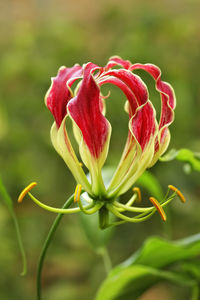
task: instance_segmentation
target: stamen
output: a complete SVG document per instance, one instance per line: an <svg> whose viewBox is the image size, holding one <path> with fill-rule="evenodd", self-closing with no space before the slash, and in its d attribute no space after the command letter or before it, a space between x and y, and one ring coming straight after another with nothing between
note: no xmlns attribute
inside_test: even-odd
<svg viewBox="0 0 200 300"><path fill-rule="evenodd" d="M77 184L75 191L74 198L74 202L76 202L74 203L79 202L80 198L81 191L82 187L81 184Z"/></svg>
<svg viewBox="0 0 200 300"><path fill-rule="evenodd" d="M94 205L94 203L90 204L90 205L89 209L86 208L85 210L85 208L82 204L81 199L78 203L81 211L86 214L91 215L89 214L93 214L99 210L103 205L103 203L100 203L100 202Z"/></svg>
<svg viewBox="0 0 200 300"><path fill-rule="evenodd" d="M83 167L83 163L81 162L79 162L79 164L82 168Z"/></svg>
<svg viewBox="0 0 200 300"><path fill-rule="evenodd" d="M149 199L151 202L155 207L159 213L163 221L166 221L167 217L166 219L166 215L162 207L158 201L153 197L150 197Z"/></svg>
<svg viewBox="0 0 200 300"><path fill-rule="evenodd" d="M30 193L28 193L28 194L33 201L39 206L46 210L56 213L66 214L71 213L75 213L80 212L80 208L79 207L73 208L65 208L67 209L61 208L57 208L46 205L45 204L41 202ZM89 204L89 205L84 208L87 209L92 208L93 204ZM72 199L73 201L73 198Z"/></svg>
<svg viewBox="0 0 200 300"><path fill-rule="evenodd" d="M144 213L137 215L139 216L133 217L129 217L123 214L116 210L116 209L113 205L108 203L106 206L109 211L117 217L128 222L138 223L146 220L152 216L155 212L155 210L152 211L148 213L145 213L145 216Z"/></svg>
<svg viewBox="0 0 200 300"><path fill-rule="evenodd" d="M18 203L20 203L24 200L23 199L30 190L38 184L35 182L33 182L29 184L20 194L18 198Z"/></svg>
<svg viewBox="0 0 200 300"><path fill-rule="evenodd" d="M172 185L168 185L168 188L175 192L183 204L184 203L186 202L186 200L184 196L180 191L180 190L175 187Z"/></svg>
<svg viewBox="0 0 200 300"><path fill-rule="evenodd" d="M136 187L135 187L131 190L133 190L133 192L137 193L137 198L138 202L141 202L142 201L141 192L140 188Z"/></svg>

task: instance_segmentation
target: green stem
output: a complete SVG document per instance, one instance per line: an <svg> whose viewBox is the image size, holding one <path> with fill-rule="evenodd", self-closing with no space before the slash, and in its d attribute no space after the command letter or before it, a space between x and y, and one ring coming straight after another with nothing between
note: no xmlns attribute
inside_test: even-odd
<svg viewBox="0 0 200 300"><path fill-rule="evenodd" d="M192 287L192 292L190 300L198 300L199 298L199 288L197 283L196 285L194 285L193 289Z"/></svg>
<svg viewBox="0 0 200 300"><path fill-rule="evenodd" d="M0 194L5 202L5 203L7 206L13 220L17 238L18 243L20 252L22 259L23 268L21 274L22 276L26 275L27 269L27 264L25 252L21 236L18 221L13 207L13 203L11 198L5 187L1 178L0 176Z"/></svg>
<svg viewBox="0 0 200 300"><path fill-rule="evenodd" d="M63 216L63 214L61 213L59 214L58 214L53 223L48 234L44 243L42 249L39 260L37 272L37 299L40 300L41 300L41 278L42 270L46 253L52 239L61 220ZM73 202L74 198L74 194L71 196L70 196L63 206L62 208L65 209L69 207Z"/></svg>
<svg viewBox="0 0 200 300"><path fill-rule="evenodd" d="M17 239L21 255L22 259L22 263L23 267L21 274L20 274L21 276L25 276L27 272L27 265L26 256L23 244L21 237L18 221L16 216L14 212L15 211L11 212L11 214L14 224L16 232Z"/></svg>
<svg viewBox="0 0 200 300"><path fill-rule="evenodd" d="M112 268L112 265L110 257L108 251L106 247L102 248L99 251L99 253L102 257L104 263L105 271L106 269L106 274L108 275Z"/></svg>

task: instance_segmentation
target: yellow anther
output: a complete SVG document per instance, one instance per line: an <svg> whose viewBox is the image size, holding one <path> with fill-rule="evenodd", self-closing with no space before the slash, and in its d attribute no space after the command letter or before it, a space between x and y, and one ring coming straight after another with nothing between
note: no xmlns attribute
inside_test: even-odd
<svg viewBox="0 0 200 300"><path fill-rule="evenodd" d="M83 167L83 163L81 162L79 162L79 164L82 168Z"/></svg>
<svg viewBox="0 0 200 300"><path fill-rule="evenodd" d="M132 191L137 193L137 198L138 202L141 202L142 201L141 192L140 188L136 187L135 187L131 190L134 190Z"/></svg>
<svg viewBox="0 0 200 300"><path fill-rule="evenodd" d="M30 190L38 184L35 182L33 182L29 184L20 194L18 198L18 203L20 203L24 200L23 199Z"/></svg>
<svg viewBox="0 0 200 300"><path fill-rule="evenodd" d="M166 215L162 207L158 201L153 197L150 197L149 199L151 202L155 207L159 213L163 221L166 221L167 217L166 219Z"/></svg>
<svg viewBox="0 0 200 300"><path fill-rule="evenodd" d="M77 184L74 195L74 200L75 204L77 202L79 202L80 198L81 191L82 187L81 184Z"/></svg>
<svg viewBox="0 0 200 300"><path fill-rule="evenodd" d="M172 185L168 185L168 188L175 192L183 204L184 203L186 202L186 200L184 196L180 191L180 190L175 187Z"/></svg>

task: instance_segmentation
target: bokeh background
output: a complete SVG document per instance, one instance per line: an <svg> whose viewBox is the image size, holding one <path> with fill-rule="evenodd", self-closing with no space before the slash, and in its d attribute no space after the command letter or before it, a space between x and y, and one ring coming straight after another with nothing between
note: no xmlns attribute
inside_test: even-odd
<svg viewBox="0 0 200 300"><path fill-rule="evenodd" d="M44 104L44 96L50 84L50 77L56 75L58 68L62 65L71 66L75 63L81 64L90 61L104 66L110 56L118 55L133 62L153 63L161 67L163 79L171 83L175 90L177 99L176 120L170 128L172 137L170 147L178 149L185 147L198 152L200 148L200 86L199 82L200 66L200 24L199 20L200 4L199 0L142 0L138 1L130 0L79 0L75 1L65 0L0 0L0 172L14 202L28 258L28 275L20 278L21 264L13 223L6 206L0 201L0 300L22 299L36 299L35 289L36 267L43 241L55 216L37 207L27 198L21 206L16 204L17 196L26 185L33 181L40 183L33 193L40 199L51 205L60 207L74 190L76 184L70 172L52 147L49 136L49 132L53 119ZM44 300L59 300L94 299L95 292L105 276L105 272L101 256L96 254L89 244L82 228L82 224L78 215L65 216L48 253L43 276L43 290ZM159 181L165 193L168 184L172 184L181 189L188 201L184 206L175 200L168 210L169 220L165 226L157 215L145 223L137 224L127 224L116 228L108 246L113 265L121 262L141 246L144 240L152 234L173 239L181 238L200 232L200 174L194 171L189 174L184 172L183 164L174 161L167 163L158 162L151 170ZM110 150L107 162L108 166L117 165L127 133L127 117L123 109L124 97L118 89L106 87L111 90L111 96L108 102L108 117L112 124L113 130ZM187 293L172 286L161 284L154 288L141 299L177 299L177 293L187 300ZM149 86L150 98L159 111L159 96L154 90L154 83L150 76L140 73Z"/></svg>

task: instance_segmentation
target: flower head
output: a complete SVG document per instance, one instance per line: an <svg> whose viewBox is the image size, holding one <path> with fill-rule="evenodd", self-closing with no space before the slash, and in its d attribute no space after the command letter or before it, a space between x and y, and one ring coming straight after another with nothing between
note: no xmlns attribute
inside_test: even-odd
<svg viewBox="0 0 200 300"><path fill-rule="evenodd" d="M105 67L100 67L90 62L82 66L76 65L70 68L62 67L60 68L56 77L52 78L52 84L45 98L45 103L53 115L55 120L51 130L51 140L56 150L64 160L67 165L73 174L78 184L81 184L84 190L93 197L100 197L109 199L114 198L126 192L142 174L145 170L153 165L164 152L167 148L170 140L170 133L168 127L174 120L175 96L172 88L168 83L161 81L161 72L159 68L152 64L133 64L118 57L111 57ZM108 152L111 133L111 126L105 115L105 109L106 101L101 92L101 86L108 83L113 84L123 91L126 97L125 109L128 115L128 134L126 143L119 164L107 189L106 189L102 178L101 171L106 159ZM147 87L140 77L133 72L138 69L142 69L149 73L155 81L156 90L160 93L161 101L161 114L158 122L156 118L155 108L150 100ZM82 162L81 164L74 151L67 132L66 121L68 117L72 120L75 137L78 143L80 155ZM82 167L82 163L86 166L89 171L91 178L91 183L87 178Z"/></svg>
<svg viewBox="0 0 200 300"><path fill-rule="evenodd" d="M131 188L146 169L154 165L158 159L167 149L170 139L169 125L173 122L176 101L172 87L167 83L161 80L161 70L153 64L133 64L116 56L110 58L105 67L100 67L90 62L81 66L77 64L70 68L61 67L56 77L52 78L52 83L45 97L45 102L55 119L51 129L51 140L56 150L66 163L77 181L77 185L74 195L68 199L70 204L74 201L79 207L65 209L55 208L42 203L29 192L37 183L32 183L25 188L20 195L18 201L21 202L27 193L36 204L47 210L57 213L75 213L81 211L86 214L92 214L99 211L99 224L102 229L127 222L139 223L146 220L158 211L163 221L167 221L163 207L173 200L176 195L185 203L185 198L176 187L169 185L166 196L160 202L153 197L148 198L153 206L145 207L137 207L133 205L137 199L141 201L141 193L139 188L133 186L133 195L126 204L120 203L119 196ZM111 126L105 115L106 100L109 96L104 97L101 92L101 86L108 83L117 86L126 96L125 110L128 115L128 130L126 143L119 163L109 185L105 186L102 176L102 170L108 153L111 133ZM149 97L148 89L140 77L133 72L137 69L141 69L149 73L155 81L155 86L161 98L161 110L159 121L157 121L155 109ZM66 123L67 117L72 120L74 136L79 146L80 162L71 144ZM110 213L121 220L112 223L108 222ZM83 164L87 167L91 179L90 181L83 170ZM131 218L127 213L135 214ZM82 196L83 191L88 192Z"/></svg>

